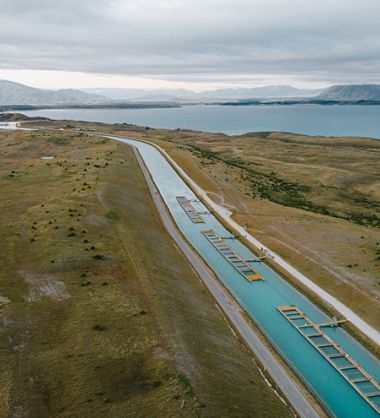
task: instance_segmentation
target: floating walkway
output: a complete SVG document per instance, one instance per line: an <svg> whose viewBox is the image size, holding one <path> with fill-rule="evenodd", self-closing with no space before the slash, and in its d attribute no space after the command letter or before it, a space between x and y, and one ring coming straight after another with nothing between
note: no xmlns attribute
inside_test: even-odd
<svg viewBox="0 0 380 418"><path fill-rule="evenodd" d="M189 199L183 196L179 196L176 198L181 207L182 207L193 223L203 223L205 222L201 215L193 206L190 202Z"/></svg>
<svg viewBox="0 0 380 418"><path fill-rule="evenodd" d="M300 309L294 306L282 306L277 308L280 312L325 358L345 379L379 414L380 412L380 384L371 376L347 353L325 333L321 329L322 327L335 326L344 321L334 321L321 324L316 324L310 319L302 313Z"/></svg>
<svg viewBox="0 0 380 418"><path fill-rule="evenodd" d="M220 235L213 230L208 230L206 231L202 231L202 233L209 241L230 264L242 275L249 281L253 281L262 280L262 276L246 261L241 258L225 241Z"/></svg>

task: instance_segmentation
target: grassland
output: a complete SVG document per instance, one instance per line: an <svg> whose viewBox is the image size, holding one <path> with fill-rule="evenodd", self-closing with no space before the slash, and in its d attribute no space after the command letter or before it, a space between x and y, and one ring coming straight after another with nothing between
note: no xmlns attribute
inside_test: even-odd
<svg viewBox="0 0 380 418"><path fill-rule="evenodd" d="M179 253L162 227L139 168L130 147L95 137L89 138L78 132L0 132L0 236L0 354L0 417L224 417L290 417L289 411L265 383L254 361L232 333L209 294ZM43 156L54 156L52 160L42 160Z"/></svg>
<svg viewBox="0 0 380 418"><path fill-rule="evenodd" d="M250 232L322 287L338 298L376 328L380 329L380 231L379 226L380 178L379 166L380 154L380 142L363 138L336 138L312 137L282 133L260 133L231 137L225 135L181 130L174 131L149 129L130 126L75 123L76 128L118 133L134 138L147 140L159 144L174 158L193 179L207 191L212 198L232 210L234 219L245 225ZM63 122L52 122L51 126L63 126Z"/></svg>

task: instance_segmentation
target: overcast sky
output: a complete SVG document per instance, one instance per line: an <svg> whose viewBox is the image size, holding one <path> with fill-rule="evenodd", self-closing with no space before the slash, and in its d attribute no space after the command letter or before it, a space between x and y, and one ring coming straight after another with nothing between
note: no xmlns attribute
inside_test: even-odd
<svg viewBox="0 0 380 418"><path fill-rule="evenodd" d="M243 86L271 84L288 84L315 87L338 83L365 83L380 82L380 0L58 0L0 0L0 77L22 82L39 87L57 88L62 87L187 87L199 89L236 85Z"/></svg>

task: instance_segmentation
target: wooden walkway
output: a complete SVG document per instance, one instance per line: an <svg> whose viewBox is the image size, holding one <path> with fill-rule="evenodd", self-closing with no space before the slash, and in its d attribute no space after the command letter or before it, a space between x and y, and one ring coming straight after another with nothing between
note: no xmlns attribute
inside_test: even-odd
<svg viewBox="0 0 380 418"><path fill-rule="evenodd" d="M203 223L205 222L201 215L193 206L187 198L183 196L179 196L176 198L181 207L182 207L193 223Z"/></svg>
<svg viewBox="0 0 380 418"><path fill-rule="evenodd" d="M202 233L209 241L230 264L246 279L249 281L253 281L262 280L262 276L246 261L241 258L225 241L220 235L213 230L208 230L206 231L202 231Z"/></svg>
<svg viewBox="0 0 380 418"><path fill-rule="evenodd" d="M325 333L321 329L322 327L335 326L344 321L336 321L320 324L316 324L310 319L302 313L300 309L294 306L282 306L277 308L282 315L316 348L319 352L344 378L369 404L373 408L380 414L380 384L371 376L347 353Z"/></svg>

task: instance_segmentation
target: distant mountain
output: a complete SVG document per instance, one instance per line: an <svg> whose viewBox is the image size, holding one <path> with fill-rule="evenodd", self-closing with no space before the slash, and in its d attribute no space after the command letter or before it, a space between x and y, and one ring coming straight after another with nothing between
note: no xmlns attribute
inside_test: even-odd
<svg viewBox="0 0 380 418"><path fill-rule="evenodd" d="M131 89L103 88L80 90L71 89L51 90L44 90L5 80L0 80L0 106L17 106L36 106L85 106L89 105L100 106L104 105L115 106L128 105L132 103L136 105L157 104L178 105L189 103L215 102L240 103L246 105L251 102L264 101L268 104L278 101L321 101L323 105L329 101L346 103L351 102L380 102L380 85L373 84L353 85L335 85L325 89L301 89L288 85L277 85L249 88L235 88L208 90L199 92L185 89Z"/></svg>
<svg viewBox="0 0 380 418"><path fill-rule="evenodd" d="M365 84L361 85L336 85L332 86L316 97L320 99L337 100L380 100L380 85L374 84Z"/></svg>
<svg viewBox="0 0 380 418"><path fill-rule="evenodd" d="M274 86L268 86L252 88L237 88L210 90L199 92L183 89L158 89L154 90L138 89L124 89L110 88L87 89L86 92L104 95L115 100L126 101L132 100L137 101L197 101L208 100L233 99L271 98L288 98L311 97L319 94L324 90L320 89L300 89L286 85L278 85Z"/></svg>
<svg viewBox="0 0 380 418"><path fill-rule="evenodd" d="M169 97L170 99L177 98L186 98L194 96L196 93L189 90L183 89L155 89L151 90L145 89L135 89L113 88L92 88L90 89L84 89L85 92L92 94L103 95L108 97L111 99L121 101L126 101L138 99L149 100L156 98L160 98L160 101L164 100L166 102Z"/></svg>
<svg viewBox="0 0 380 418"><path fill-rule="evenodd" d="M90 104L94 104L107 103L111 101L109 98L99 95L86 93L79 90L70 89L54 90L44 90L5 80L0 80L0 105L59 105L63 104L67 105Z"/></svg>
<svg viewBox="0 0 380 418"><path fill-rule="evenodd" d="M323 89L300 89L287 85L275 85L273 86L267 86L251 88L244 88L222 89L205 92L203 94L209 97L219 98L246 99L256 98L260 99L265 98L273 98L308 97L321 93Z"/></svg>

